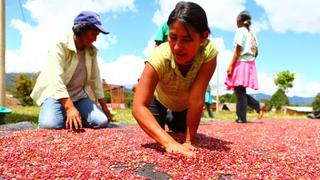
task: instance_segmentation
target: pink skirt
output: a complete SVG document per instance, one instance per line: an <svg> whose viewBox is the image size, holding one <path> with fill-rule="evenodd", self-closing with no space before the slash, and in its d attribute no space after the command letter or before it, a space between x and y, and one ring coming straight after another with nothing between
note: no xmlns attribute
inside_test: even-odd
<svg viewBox="0 0 320 180"><path fill-rule="evenodd" d="M233 72L231 76L227 76L225 83L226 87L227 85L227 90L232 90L234 87L239 86L248 87L253 89L256 90L258 89L258 85L256 68L255 63L254 61L250 61L248 62L237 62L235 65Z"/></svg>

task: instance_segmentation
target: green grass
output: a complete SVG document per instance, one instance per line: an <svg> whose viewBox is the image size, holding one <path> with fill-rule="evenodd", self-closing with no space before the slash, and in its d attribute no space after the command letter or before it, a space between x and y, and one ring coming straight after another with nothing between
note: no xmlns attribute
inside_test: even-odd
<svg viewBox="0 0 320 180"><path fill-rule="evenodd" d="M15 123L24 121L28 121L37 126L38 124L38 117L40 109L40 107L38 106L13 106L8 108L12 109L12 113L5 116L4 121L3 119L4 124ZM136 124L136 122L131 114L131 109L125 109L123 110L114 110L110 111L114 114L114 118L112 122L118 124Z"/></svg>
<svg viewBox="0 0 320 180"><path fill-rule="evenodd" d="M9 107L12 111L12 113L5 116L4 121L2 121L6 124L11 123L15 123L25 121L29 121L33 123L34 125L38 125L38 116L40 109L40 107L36 106L12 106L14 107ZM113 115L114 113L114 118L112 122L118 124L137 124L131 113L131 109L126 109L122 110L112 110ZM267 112L264 117L264 118L281 119L305 119L308 118L304 115L296 116L292 116L279 114L272 112ZM221 112L217 112L219 113L214 112L215 117L214 119L217 120L223 120L234 121L236 117L236 116L235 112L227 112L223 111ZM252 113L248 113L248 120L256 120L258 115L258 114L251 112ZM202 122L207 122L213 119L207 117L208 116L207 111L205 111L202 120Z"/></svg>
<svg viewBox="0 0 320 180"><path fill-rule="evenodd" d="M112 110L111 113L114 114L113 120L112 123L123 124L137 124L136 120L134 118L131 113L131 110L133 109L122 109L124 110L120 109L122 110Z"/></svg>
<svg viewBox="0 0 320 180"><path fill-rule="evenodd" d="M277 119L281 120L286 119L307 119L307 116L305 115L297 115L295 116L285 115L273 112L266 112L263 118L270 119ZM236 118L236 113L234 112L223 111L216 113L215 111L214 114L214 119L219 120L227 120L234 121ZM254 112L250 112L247 114L247 118L250 122L250 120L257 120L258 116L258 114ZM208 121L212 120L208 115L206 110L204 113L203 121Z"/></svg>
<svg viewBox="0 0 320 180"><path fill-rule="evenodd" d="M38 123L38 116L40 109L40 107L34 106L12 106L14 107L9 107L12 111L12 113L6 115L4 119L4 123L6 124L11 123L15 123L19 122L26 121L32 122L32 124L37 125Z"/></svg>

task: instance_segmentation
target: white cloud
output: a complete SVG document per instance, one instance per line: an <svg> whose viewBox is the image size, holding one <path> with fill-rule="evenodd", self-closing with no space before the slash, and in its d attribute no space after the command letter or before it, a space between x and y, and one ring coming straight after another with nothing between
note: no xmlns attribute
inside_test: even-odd
<svg viewBox="0 0 320 180"><path fill-rule="evenodd" d="M152 51L155 47L155 42L153 38L151 38L148 42L147 46L143 51L143 55L144 53L145 57L148 57Z"/></svg>
<svg viewBox="0 0 320 180"><path fill-rule="evenodd" d="M215 94L219 93L220 95L228 93L232 93L231 92L226 90L226 86L224 84L226 77L227 74L226 71L230 63L232 56L233 55L231 50L226 49L225 46L223 38L219 37L215 38L211 38L217 47L217 48L219 52L217 59L217 63L216 70L212 78L209 83L212 88L213 94ZM216 88L218 87L219 89ZM218 90L219 92L216 91Z"/></svg>
<svg viewBox="0 0 320 180"><path fill-rule="evenodd" d="M295 79L293 83L293 88L291 88L289 89L287 94L290 96L294 96L294 95L298 96L307 97L315 97L317 93L320 93L320 82L316 82L312 81L306 82L303 78L303 76L299 73L295 73Z"/></svg>
<svg viewBox="0 0 320 180"><path fill-rule="evenodd" d="M262 93L266 94L271 95L275 93L277 89L277 87L274 82L273 75L270 75L264 72L260 71L259 72L259 67L257 67L258 74L257 74L259 89L256 91L248 89L248 92L251 93Z"/></svg>
<svg viewBox="0 0 320 180"><path fill-rule="evenodd" d="M99 48L97 49L107 49L111 46L109 45L113 45L117 43L117 36L110 34L109 34L106 36L104 36L101 34L94 43L95 46Z"/></svg>
<svg viewBox="0 0 320 180"><path fill-rule="evenodd" d="M320 5L320 0L309 0L305 1L297 0L284 0L280 1L276 0L255 0L258 5L265 9L265 11L270 22L271 26L275 31L279 32L283 32L290 31L297 32L320 33L320 13L319 9Z"/></svg>
<svg viewBox="0 0 320 180"><path fill-rule="evenodd" d="M32 72L42 70L47 62L47 53L50 46L63 36L67 35L67 33L72 32L73 19L81 10L91 10L101 14L109 12L116 13L124 11L135 11L134 0L120 0L114 1L94 0L96 1L88 0L84 0L80 1L76 0L57 0L53 1L49 0L44 0L38 1L28 0L24 6L31 14L32 19L34 22L29 24L16 19L11 21L11 25L19 31L21 35L21 43L19 49L15 50L7 50L6 63L6 72ZM113 35L104 36L100 34L95 45L99 48L107 48L112 44L117 43L117 37Z"/></svg>
<svg viewBox="0 0 320 180"><path fill-rule="evenodd" d="M288 89L286 93L289 97L293 96L308 97L315 97L318 92L319 94L320 90L320 84L319 82L309 81L310 82L305 81L301 75L302 74L296 73L295 79L293 83L293 88ZM248 89L248 93L262 93L270 95L273 95L276 91L278 87L275 85L274 80L274 74L268 74L264 72L258 72L258 74L259 90L255 91Z"/></svg>
<svg viewBox="0 0 320 180"><path fill-rule="evenodd" d="M253 21L251 29L255 32L258 32L263 30L267 30L269 29L269 25L267 21L266 20L262 20L260 21Z"/></svg>
<svg viewBox="0 0 320 180"><path fill-rule="evenodd" d="M107 83L122 85L131 85L137 82L137 79L140 78L142 72L144 67L144 58L136 56L137 55L121 55L118 59L110 63L104 63L99 57L99 64L101 77L105 79Z"/></svg>
<svg viewBox="0 0 320 180"><path fill-rule="evenodd" d="M236 18L239 12L245 9L245 0L196 0L198 1L193 1L201 6L206 12L208 20L209 26L212 28L219 28L223 30L234 30L236 26ZM153 17L153 22L159 26L165 21L166 21L170 13L174 8L177 2L181 0L158 0L159 8L155 13Z"/></svg>

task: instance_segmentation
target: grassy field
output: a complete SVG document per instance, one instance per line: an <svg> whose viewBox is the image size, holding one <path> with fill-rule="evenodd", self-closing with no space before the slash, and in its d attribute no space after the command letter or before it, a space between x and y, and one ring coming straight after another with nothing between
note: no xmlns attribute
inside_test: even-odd
<svg viewBox="0 0 320 180"><path fill-rule="evenodd" d="M40 109L40 107L36 106L12 106L14 107L9 107L12 111L12 113L8 115L4 118L4 123L6 124L11 123L15 123L25 121L29 121L36 125L38 124L38 116ZM112 113L114 114L114 118L113 123L120 124L137 124L131 113L131 109L126 109L122 110L113 110ZM267 112L264 117L265 118L276 119L305 119L308 117L304 116L291 116L287 115L277 114L273 112ZM231 121L235 120L236 116L234 112L220 112L218 113L214 113L215 117L214 120L227 120ZM257 119L257 114L255 113L248 113L248 121ZM207 113L205 110L202 120L202 122L207 122L213 120L213 119L209 118L208 117Z"/></svg>

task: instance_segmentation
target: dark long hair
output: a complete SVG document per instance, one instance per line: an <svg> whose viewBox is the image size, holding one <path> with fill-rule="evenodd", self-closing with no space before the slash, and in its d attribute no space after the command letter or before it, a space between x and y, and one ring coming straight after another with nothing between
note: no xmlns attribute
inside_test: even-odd
<svg viewBox="0 0 320 180"><path fill-rule="evenodd" d="M242 22L244 26L246 26L248 29L251 25L251 16L249 12L247 11L241 11L237 17L237 21Z"/></svg>
<svg viewBox="0 0 320 180"><path fill-rule="evenodd" d="M180 1L180 2L176 4L175 8L170 14L167 23L169 27L172 24L177 20L182 23L185 27L190 26L192 26L198 33L202 35L203 33L207 31L210 33L210 29L209 28L206 14L202 7L197 4L192 2L188 2Z"/></svg>

